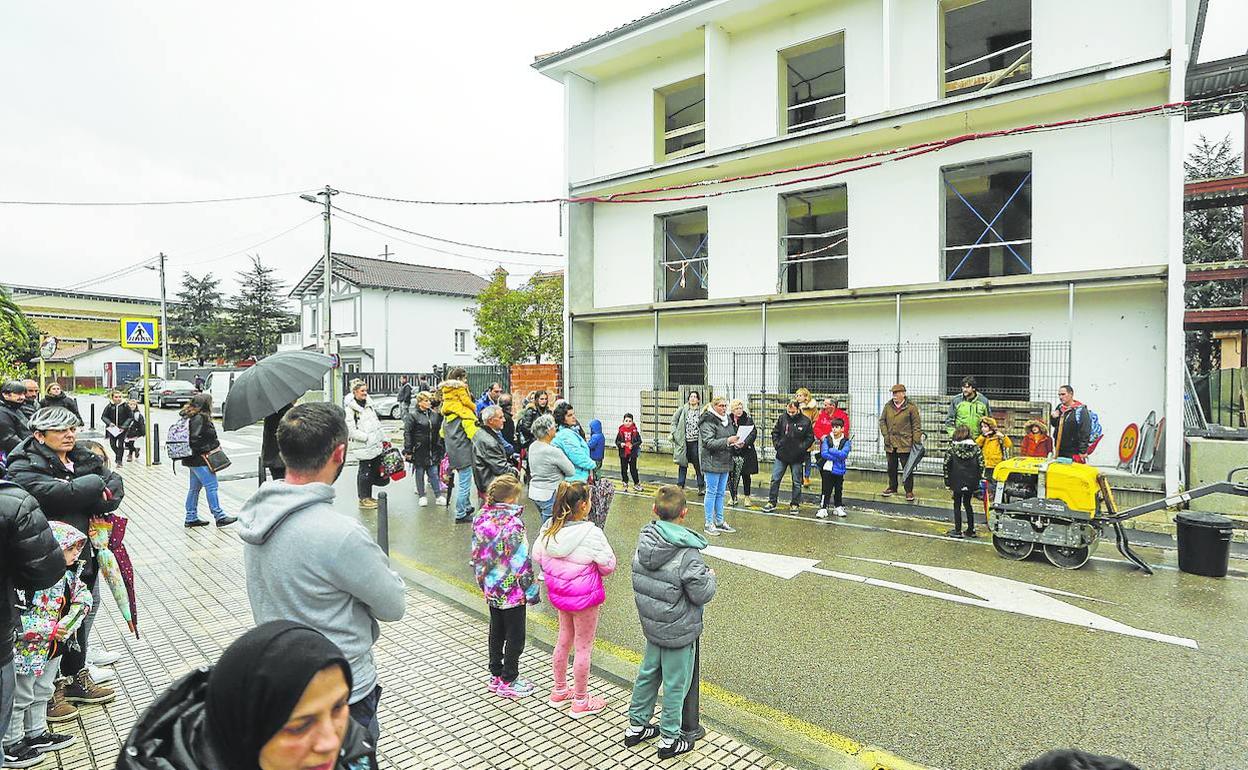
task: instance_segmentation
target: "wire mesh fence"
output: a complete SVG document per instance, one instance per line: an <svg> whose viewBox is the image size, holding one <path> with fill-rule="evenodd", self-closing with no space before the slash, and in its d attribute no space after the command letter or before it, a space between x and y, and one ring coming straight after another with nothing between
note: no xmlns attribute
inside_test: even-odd
<svg viewBox="0 0 1248 770"><path fill-rule="evenodd" d="M877 423L893 383L905 384L910 398L920 409L928 456L919 469L938 473L948 439L947 416L951 397L961 392L962 379L972 377L991 404L992 414L1016 443L1020 442L1028 419L1047 419L1059 387L1069 379L1069 344L1064 341L1035 341L1027 337L953 338L934 343L852 345L844 342L784 344L765 348L725 348L689 345L644 349L574 352L570 355L567 396L584 420L597 417L611 436L625 414L632 414L641 431L645 448L660 452L672 449L671 418L692 390L698 392L704 405L715 395L741 400L759 427L758 448L764 458L772 457L770 430L796 389L806 387L818 402L830 397L848 413L854 449L850 461L855 468L885 468L885 457Z"/></svg>

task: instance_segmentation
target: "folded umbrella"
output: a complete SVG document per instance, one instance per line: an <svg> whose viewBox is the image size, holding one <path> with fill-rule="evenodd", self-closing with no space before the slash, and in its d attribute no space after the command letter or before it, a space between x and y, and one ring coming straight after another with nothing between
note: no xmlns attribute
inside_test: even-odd
<svg viewBox="0 0 1248 770"><path fill-rule="evenodd" d="M903 482L909 479L913 473L921 459L925 456L925 448L923 442L918 442L913 444L906 462L902 470L901 479Z"/></svg>
<svg viewBox="0 0 1248 770"><path fill-rule="evenodd" d="M111 546L115 525L120 519L122 532L124 532L124 517L115 516L110 518L93 518L90 522L88 536L95 550L95 557L100 574L108 585L122 615L132 633L138 638L136 612L133 590L133 575L132 568L128 569L131 580L126 580L119 562ZM128 555L125 559L128 568L130 565Z"/></svg>
<svg viewBox="0 0 1248 770"><path fill-rule="evenodd" d="M325 373L332 367L333 359L329 356L309 351L283 351L264 358L237 377L231 387L223 408L225 430L233 431L254 423L278 411L284 406L293 402L311 390L321 388Z"/></svg>

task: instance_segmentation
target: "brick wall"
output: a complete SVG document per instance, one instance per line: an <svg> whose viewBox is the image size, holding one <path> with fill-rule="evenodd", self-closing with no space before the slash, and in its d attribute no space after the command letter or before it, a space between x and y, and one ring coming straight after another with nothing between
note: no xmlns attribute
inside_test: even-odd
<svg viewBox="0 0 1248 770"><path fill-rule="evenodd" d="M511 388L513 395L513 403L518 405L523 403L523 399L532 391L544 389L553 394L563 392L562 373L561 364L523 364L513 365L510 370Z"/></svg>

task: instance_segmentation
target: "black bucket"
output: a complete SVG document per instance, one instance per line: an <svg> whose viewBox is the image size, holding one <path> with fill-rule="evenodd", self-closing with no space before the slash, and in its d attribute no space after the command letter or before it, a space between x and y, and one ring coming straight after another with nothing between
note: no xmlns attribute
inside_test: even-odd
<svg viewBox="0 0 1248 770"><path fill-rule="evenodd" d="M1224 577L1228 572L1230 544L1233 528L1231 519L1218 514L1194 511L1186 511L1176 514L1179 569L1187 573L1211 577Z"/></svg>

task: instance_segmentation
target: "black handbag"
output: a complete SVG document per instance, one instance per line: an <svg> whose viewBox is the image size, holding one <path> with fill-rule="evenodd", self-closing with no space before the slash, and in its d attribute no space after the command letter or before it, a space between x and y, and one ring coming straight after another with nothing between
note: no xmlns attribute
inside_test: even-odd
<svg viewBox="0 0 1248 770"><path fill-rule="evenodd" d="M219 447L202 455L206 465L214 474L218 473L231 465L231 461L222 448Z"/></svg>

